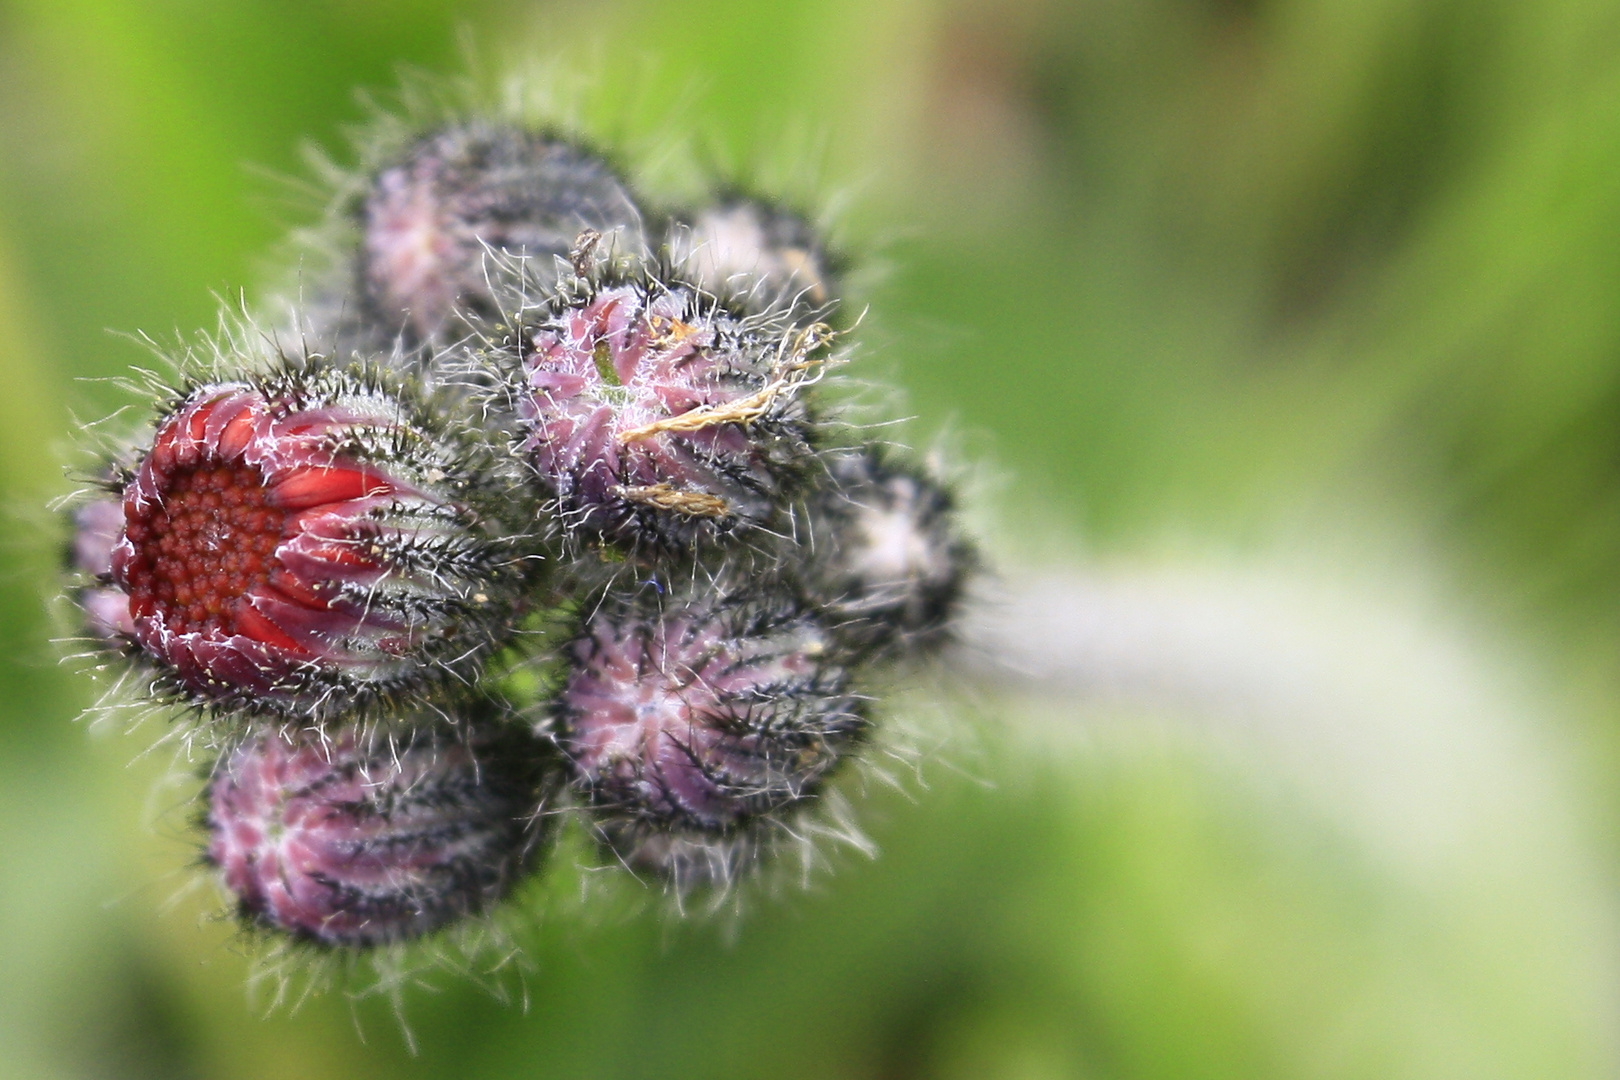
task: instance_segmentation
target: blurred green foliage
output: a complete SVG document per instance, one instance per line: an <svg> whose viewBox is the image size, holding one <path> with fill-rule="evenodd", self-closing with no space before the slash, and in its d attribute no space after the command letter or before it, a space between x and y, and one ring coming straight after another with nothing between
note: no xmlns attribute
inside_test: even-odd
<svg viewBox="0 0 1620 1080"><path fill-rule="evenodd" d="M1592 0L901 0L465 2L426 0L0 0L0 489L14 511L0 527L0 1076L33 1077L1467 1077L1611 1076L1617 1064L1620 718L1620 5ZM877 788L860 805L883 856L845 859L809 892L756 902L738 929L562 904L533 934L526 1009L499 1003L453 975L405 999L422 1052L409 1056L385 1001L328 995L263 1020L241 991L250 963L191 882L182 785L158 786L166 761L135 757L148 740L71 722L95 695L82 673L58 668L45 607L58 561L48 514L78 422L123 403L106 380L147 359L133 332L164 338L213 325L217 294L263 288L276 239L309 216L301 140L344 154L343 129L367 115L357 90L388 100L403 68L454 74L536 59L589 73L599 136L627 145L650 178L684 151L801 202L838 206L837 236L885 272L862 279L864 371L904 386L915 437L990 463L979 515L1010 578L1039 562L1141 568L1231 566L1338 581L1404 628L1415 589L1494 694L1509 730L1434 727L1441 757L1472 758L1492 738L1513 752L1445 809L1514 824L1413 871L1358 828L1335 794L1241 740L1209 739L1199 703L1022 702L999 692L900 706L974 730L905 797ZM1432 733L1417 702L1413 739Z"/></svg>

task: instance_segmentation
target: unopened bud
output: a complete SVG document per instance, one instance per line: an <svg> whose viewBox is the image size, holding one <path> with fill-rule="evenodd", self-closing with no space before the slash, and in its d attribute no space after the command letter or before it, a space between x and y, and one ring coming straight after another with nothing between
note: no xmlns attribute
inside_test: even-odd
<svg viewBox="0 0 1620 1080"><path fill-rule="evenodd" d="M817 493L810 512L811 556L806 577L827 619L841 640L860 648L918 650L937 644L949 630L967 579L978 560L960 531L949 489L918 466L896 463L894 454L870 447L827 456L829 484Z"/></svg>
<svg viewBox="0 0 1620 1080"><path fill-rule="evenodd" d="M575 144L516 128L476 123L449 127L423 137L377 173L363 206L362 285L375 318L388 326L404 323L419 341L433 340L459 310L488 316L501 313L488 277L494 270L485 256L492 251L518 257L543 288L556 284L555 258L567 256L577 236L586 228L604 235L603 246L634 260L647 254L640 213L623 183L602 159Z"/></svg>
<svg viewBox="0 0 1620 1080"><path fill-rule="evenodd" d="M523 451L546 489L554 494L563 526L635 547L683 548L741 527L770 523L813 462L804 387L820 376L831 331L738 316L692 286L639 279L587 285L546 309L523 334L520 358L508 358Z"/></svg>
<svg viewBox="0 0 1620 1080"><path fill-rule="evenodd" d="M831 636L816 618L785 598L757 594L606 606L590 621L572 651L572 669L557 702L557 738L571 769L574 787L585 799L605 838L632 864L669 869L693 863L692 850L719 843L734 853L756 824L814 798L826 777L867 730L867 722Z"/></svg>
<svg viewBox="0 0 1620 1080"><path fill-rule="evenodd" d="M358 948L408 940L489 909L507 895L534 861L542 836L544 742L524 728L484 718L452 726L431 717L416 717L414 723L370 729L346 726L325 733L261 731L219 761L207 794L208 862L217 868L244 921L326 946Z"/></svg>
<svg viewBox="0 0 1620 1080"><path fill-rule="evenodd" d="M83 626L94 638L114 642L133 633L127 594L111 584L112 551L124 524L120 501L109 497L98 497L78 505L72 514L72 536L68 543L67 562L71 577L69 593L83 620Z"/></svg>
<svg viewBox="0 0 1620 1080"><path fill-rule="evenodd" d="M751 310L815 312L825 308L837 298L837 284L830 272L824 246L807 221L789 212L749 200L733 200L695 212L688 221L674 223L667 241L673 263L704 290L737 300Z"/></svg>

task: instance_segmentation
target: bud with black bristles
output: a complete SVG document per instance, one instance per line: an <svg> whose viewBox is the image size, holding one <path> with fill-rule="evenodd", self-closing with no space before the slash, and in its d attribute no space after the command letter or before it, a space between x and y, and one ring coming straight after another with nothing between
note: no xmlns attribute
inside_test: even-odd
<svg viewBox="0 0 1620 1080"><path fill-rule="evenodd" d="M805 393L831 360L832 331L823 324L796 325L774 316L741 316L695 286L665 276L575 277L555 301L524 314L518 337L493 355L517 429L516 451L528 461L542 489L554 497L557 517L569 535L599 538L629 549L687 550L743 529L771 526L814 468L815 426Z"/></svg>
<svg viewBox="0 0 1620 1080"><path fill-rule="evenodd" d="M825 780L868 730L862 699L852 690L850 672L832 636L815 616L787 593L764 587L723 595L603 603L571 649L572 668L555 704L556 738L570 769L574 791L582 798L599 833L624 861L688 885L708 881L737 870L776 824L816 799Z"/></svg>
<svg viewBox="0 0 1620 1080"><path fill-rule="evenodd" d="M215 868L245 923L323 946L356 949L407 941L490 909L509 893L536 861L546 829L549 792L545 766L550 746L525 727L503 722L486 709L468 707L453 724L431 714L402 717L381 726L338 726L324 733L260 729L217 762L206 796L207 862Z"/></svg>
<svg viewBox="0 0 1620 1080"><path fill-rule="evenodd" d="M953 496L945 484L918 465L899 460L899 452L875 445L826 455L827 483L812 497L808 514L809 536L800 543L810 554L803 574L810 592L840 640L861 650L921 653L939 645L948 634L978 558L957 521Z"/></svg>
<svg viewBox="0 0 1620 1080"><path fill-rule="evenodd" d="M66 563L69 576L68 593L78 612L79 624L96 641L111 643L129 638L134 632L127 595L112 583L112 553L123 526L122 506L119 500L98 492L88 500L76 505L71 515L71 536L67 544Z"/></svg>
<svg viewBox="0 0 1620 1080"><path fill-rule="evenodd" d="M671 225L667 242L672 263L706 291L733 299L753 311L795 311L803 315L824 310L838 298L838 286L825 245L804 217L751 199L732 198L685 215Z"/></svg>
<svg viewBox="0 0 1620 1080"><path fill-rule="evenodd" d="M404 328L407 341L428 342L460 336L453 315L497 316L502 314L489 278L511 262L486 257L492 254L514 256L542 292L556 284L556 259L567 256L578 234L588 229L604 236L603 248L633 262L648 255L639 208L622 180L601 156L562 138L505 125L471 123L448 126L424 135L375 172L360 209L359 285L367 318L380 325Z"/></svg>

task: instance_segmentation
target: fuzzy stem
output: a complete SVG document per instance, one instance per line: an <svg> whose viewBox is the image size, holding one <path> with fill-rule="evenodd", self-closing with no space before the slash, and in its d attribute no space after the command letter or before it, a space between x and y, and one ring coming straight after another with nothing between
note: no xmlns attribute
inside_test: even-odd
<svg viewBox="0 0 1620 1080"><path fill-rule="evenodd" d="M1171 569L1126 573L1065 571L1003 584L1001 597L982 599L963 614L953 668L1003 703L1015 699L1009 715L1031 718L1017 726L1049 751L1123 716L1129 731L1163 732L1162 718L1192 720L1191 731L1265 777L1287 776L1363 840L1417 876L1430 877L1442 867L1497 862L1508 836L1563 835L1586 808L1573 804L1566 763L1547 731L1551 696L1526 684L1528 672L1503 660L1472 624L1394 581L1358 582L1263 568L1250 571Z"/></svg>

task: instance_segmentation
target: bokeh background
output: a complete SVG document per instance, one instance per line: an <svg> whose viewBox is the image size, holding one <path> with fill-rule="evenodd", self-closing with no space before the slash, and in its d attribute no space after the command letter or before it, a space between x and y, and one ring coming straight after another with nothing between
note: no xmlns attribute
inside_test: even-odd
<svg viewBox="0 0 1620 1080"><path fill-rule="evenodd" d="M0 0L0 846L0 1077L535 1077L1018 1078L1603 1077L1620 1071L1620 70L1620 4L1598 0L592 0L551 4L414 0ZM597 912L533 892L526 1009L450 975L404 994L419 1053L410 1054L386 1000L330 994L270 1014L243 989L252 960L192 881L194 849L167 757L138 757L153 736L75 722L95 687L59 662L46 609L59 559L49 513L78 425L124 400L104 381L149 358L132 333L168 338L214 324L217 294L261 295L277 275L276 241L310 218L306 141L342 158L365 91L387 104L405 71L487 79L521 64L585 73L593 134L622 147L646 185L678 184L693 159L828 213L840 242L864 263L851 302L869 308L857 375L903 388L908 438L964 463L1015 653L1019 618L1045 651L1026 677L924 673L890 708L944 744L918 782L856 794L879 859L844 856L808 890L757 901L739 925L670 920L651 904Z"/></svg>

